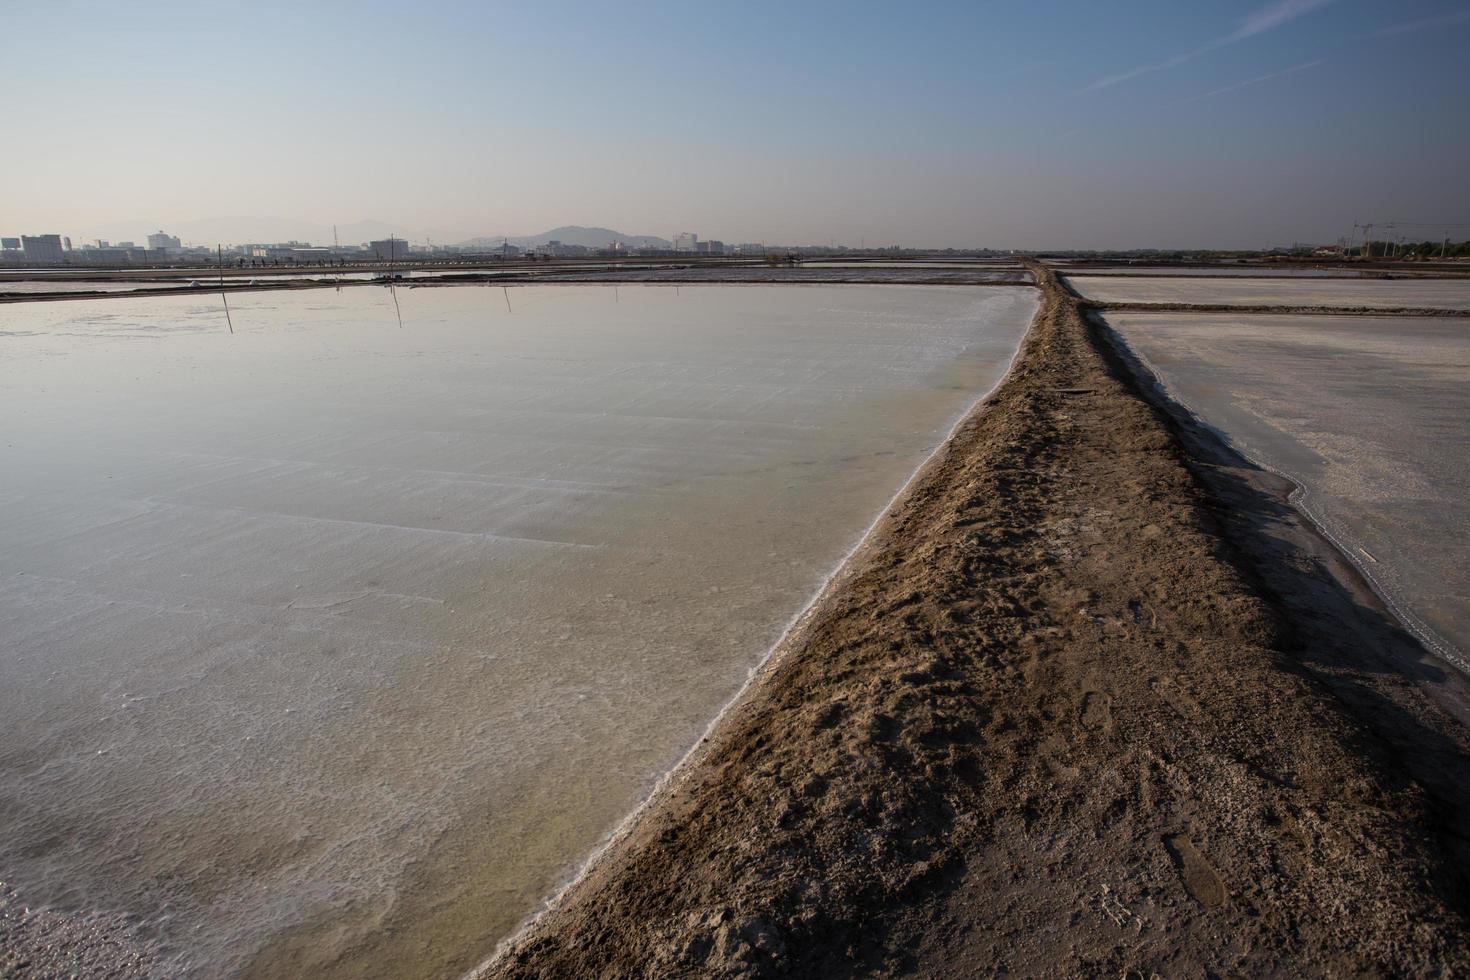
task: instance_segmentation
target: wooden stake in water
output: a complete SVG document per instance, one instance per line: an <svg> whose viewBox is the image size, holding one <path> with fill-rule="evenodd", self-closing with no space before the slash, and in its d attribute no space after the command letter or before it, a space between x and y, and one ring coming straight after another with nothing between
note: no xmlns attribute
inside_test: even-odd
<svg viewBox="0 0 1470 980"><path fill-rule="evenodd" d="M217 254L219 266L219 276L222 300L229 327L229 332L233 335L233 326L227 299L225 292L225 286L223 272L222 245L217 243Z"/></svg>

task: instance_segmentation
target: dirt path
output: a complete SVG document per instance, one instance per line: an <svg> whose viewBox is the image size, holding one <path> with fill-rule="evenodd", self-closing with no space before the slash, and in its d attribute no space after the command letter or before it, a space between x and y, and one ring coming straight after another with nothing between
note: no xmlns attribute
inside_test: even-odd
<svg viewBox="0 0 1470 980"><path fill-rule="evenodd" d="M1044 305L1012 375L889 516L877 538L701 750L558 905L484 970L488 977L596 977L1067 974L1462 974L1470 970L1470 844L1465 836L1470 747L1452 712L1465 703L1463 682L1427 659L1292 517L1273 486L1213 451L1187 423L1152 404L1106 337L1045 269L1036 268Z"/></svg>

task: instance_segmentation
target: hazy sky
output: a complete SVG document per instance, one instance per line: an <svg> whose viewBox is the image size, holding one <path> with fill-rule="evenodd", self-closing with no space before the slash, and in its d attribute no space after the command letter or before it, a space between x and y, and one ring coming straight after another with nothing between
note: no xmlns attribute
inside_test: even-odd
<svg viewBox="0 0 1470 980"><path fill-rule="evenodd" d="M411 237L453 242L477 234L529 234L570 222L667 237L680 229L729 241L1032 247L1242 246L1337 238L1359 221L1470 222L1470 2L1461 0L1243 0L1239 2L751 2L409 2L0 2L0 56L6 91L0 171L0 232L129 238L161 226L199 235L258 237L257 226L220 217L282 218L280 236L376 219Z"/></svg>

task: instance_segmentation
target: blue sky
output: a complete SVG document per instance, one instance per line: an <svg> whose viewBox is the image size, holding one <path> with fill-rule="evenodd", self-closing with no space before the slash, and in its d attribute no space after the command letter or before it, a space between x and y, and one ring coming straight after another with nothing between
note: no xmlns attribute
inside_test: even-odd
<svg viewBox="0 0 1470 980"><path fill-rule="evenodd" d="M7 3L0 52L7 76L7 145L0 224L4 234L56 231L82 237L156 224L229 235L227 216L278 217L317 228L377 218L412 238L531 233L569 222L665 236L684 228L729 241L886 243L1023 247L1245 246L1337 238L1359 221L1469 222L1470 3L1465 0L1070 3L417 3Z"/></svg>

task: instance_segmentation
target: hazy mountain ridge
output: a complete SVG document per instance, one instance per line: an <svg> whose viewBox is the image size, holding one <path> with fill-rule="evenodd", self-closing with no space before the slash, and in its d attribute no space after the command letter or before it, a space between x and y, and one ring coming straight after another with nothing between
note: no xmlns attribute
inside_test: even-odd
<svg viewBox="0 0 1470 980"><path fill-rule="evenodd" d="M237 215L178 221L158 222L138 219L103 223L87 227L82 235L71 235L79 243L101 238L112 242L125 241L144 242L148 234L159 230L179 236L185 244L231 244L300 241L320 246L334 243L333 225L280 217ZM558 227L538 234L517 236L479 236L462 241L461 247L491 249L505 241L522 248L543 246L550 241L593 248L606 248L616 241L630 247L672 248L671 241L657 236L625 234L609 228L571 225ZM344 246L392 237L421 246L431 240L422 230L370 219L336 225L334 238ZM453 241L434 237L435 244Z"/></svg>
<svg viewBox="0 0 1470 980"><path fill-rule="evenodd" d="M461 247L478 248L493 248L505 241L522 248L527 247L541 246L552 240L558 241L565 245L577 245L592 248L605 248L616 242L635 247L672 248L671 241L656 236L640 235L628 235L608 228L579 226L562 226L536 235L524 236L480 236L462 242Z"/></svg>

